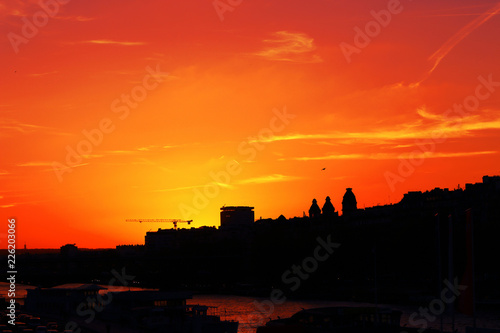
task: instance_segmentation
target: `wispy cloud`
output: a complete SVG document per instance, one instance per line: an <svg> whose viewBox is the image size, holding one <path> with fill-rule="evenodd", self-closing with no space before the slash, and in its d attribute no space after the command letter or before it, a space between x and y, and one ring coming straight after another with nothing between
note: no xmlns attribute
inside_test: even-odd
<svg viewBox="0 0 500 333"><path fill-rule="evenodd" d="M478 151L476 152L435 152L407 153L384 153L362 154L331 154L323 156L294 157L290 158L284 158L279 160L311 161L338 160L358 160L362 159L375 160L385 160L408 159L417 159L440 158L445 158L464 157L482 155L498 154L498 151Z"/></svg>
<svg viewBox="0 0 500 333"><path fill-rule="evenodd" d="M216 182L212 182L209 184L214 184L223 188L230 189L234 189L235 185L258 184L292 181L296 180L301 179L300 177L284 175L280 174L273 174L269 175L261 176L241 180L234 182L234 185L229 184L225 183ZM153 190L152 192L170 192L190 190L202 188L208 184L203 184L201 185L196 185L176 187L160 189Z"/></svg>
<svg viewBox="0 0 500 333"><path fill-rule="evenodd" d="M111 45L130 46L136 46L145 45L148 43L142 42L123 41L107 40L90 40L88 41L84 41L81 43L90 44L107 45Z"/></svg>
<svg viewBox="0 0 500 333"><path fill-rule="evenodd" d="M0 136L6 136L8 131L21 133L23 134L30 133L38 131L44 132L48 134L61 135L70 135L69 133L63 132L57 129L45 126L21 122L14 119L7 119L3 118L5 119L0 119L0 129L3 133Z"/></svg>
<svg viewBox="0 0 500 333"><path fill-rule="evenodd" d="M60 168L60 171L62 171L66 170L80 167L90 165L90 163L80 163L80 164L68 166L64 166ZM54 167L53 163L51 163L50 168L44 169L41 171L46 172L54 172Z"/></svg>
<svg viewBox="0 0 500 333"><path fill-rule="evenodd" d="M32 200L20 202L11 202L0 205L0 208L7 208L16 207L22 205L26 205L43 203L46 202L53 201L53 199L46 199L42 200Z"/></svg>
<svg viewBox="0 0 500 333"><path fill-rule="evenodd" d="M130 155L146 153L146 152L159 151L165 150L173 148L180 147L180 145L148 145L150 146L145 146L132 149L124 150L111 150L103 151L103 154L114 155Z"/></svg>
<svg viewBox="0 0 500 333"><path fill-rule="evenodd" d="M26 167L41 167L52 166L53 164L53 162L43 161L30 161L32 162L28 162L17 164L17 166Z"/></svg>
<svg viewBox="0 0 500 333"><path fill-rule="evenodd" d="M440 121L444 118L440 115L429 112L426 107L421 107L416 110L417 114L423 118L432 120L436 120Z"/></svg>
<svg viewBox="0 0 500 333"><path fill-rule="evenodd" d="M400 144L396 145L392 147L389 147L394 149L405 148L409 148L415 146L412 144Z"/></svg>
<svg viewBox="0 0 500 333"><path fill-rule="evenodd" d="M180 145L148 145L150 146L146 146L137 148L138 151L145 151L162 150L174 148L180 147Z"/></svg>
<svg viewBox="0 0 500 333"><path fill-rule="evenodd" d="M42 172L54 172L54 162L52 161L28 161L30 162L26 162L17 164L18 167L28 167L39 168L43 167L46 168L38 171ZM61 167L62 170L71 169L73 168L85 166L91 164L89 163L81 163L76 165L68 166Z"/></svg>
<svg viewBox="0 0 500 333"><path fill-rule="evenodd" d="M0 17L5 16L9 16L24 17L31 16L42 9L41 6L42 2L37 0L9 0L0 2ZM91 21L98 18L93 17L81 16L83 15L64 16L60 15L63 11L58 11L53 18L55 19L80 22L84 22ZM47 2L50 8L50 1Z"/></svg>
<svg viewBox="0 0 500 333"><path fill-rule="evenodd" d="M82 22L87 22L92 21L98 19L95 17L77 16L57 16L54 18L61 20L71 21Z"/></svg>
<svg viewBox="0 0 500 333"><path fill-rule="evenodd" d="M267 39L263 42L268 45L264 50L255 53L255 55L271 60L280 61L300 62L305 63L315 63L322 62L322 60L319 56L311 53L316 49L314 43L314 39L303 33L297 33L285 31L278 31L273 34L275 38L273 39Z"/></svg>
<svg viewBox="0 0 500 333"><path fill-rule="evenodd" d="M23 133L30 132L34 130L44 129L48 129L49 128L43 126L25 123L23 123L13 119L0 119L0 129L17 131Z"/></svg>
<svg viewBox="0 0 500 333"><path fill-rule="evenodd" d="M103 152L104 154L117 155L130 155L139 153L139 151L137 150L108 150Z"/></svg>
<svg viewBox="0 0 500 333"><path fill-rule="evenodd" d="M0 208L9 208L14 207L18 204L16 203L12 203L8 204L0 205Z"/></svg>
<svg viewBox="0 0 500 333"><path fill-rule="evenodd" d="M134 163L137 164L154 166L165 172L172 172L172 170L165 167L164 164L155 162L149 159L144 158L140 158L141 163Z"/></svg>
<svg viewBox="0 0 500 333"><path fill-rule="evenodd" d="M32 0L13 0L0 3L0 16L15 16L20 17L27 16L27 14L31 12L33 8L36 8L37 2Z"/></svg>
<svg viewBox="0 0 500 333"><path fill-rule="evenodd" d="M256 177L240 180L236 183L241 185L248 184L257 184L270 183L279 182L292 181L300 179L300 177L290 176L279 174L273 174L269 175Z"/></svg>
<svg viewBox="0 0 500 333"><path fill-rule="evenodd" d="M425 80L430 76L440 63L448 54L453 48L471 33L482 25L498 13L500 12L500 1L496 5L481 14L475 19L462 28L449 39L433 54L428 58L432 66L430 70L426 73L423 79L416 83L417 85Z"/></svg>
<svg viewBox="0 0 500 333"><path fill-rule="evenodd" d="M50 72L38 73L26 74L29 76L34 77L38 77L54 74L58 73L58 71L52 71Z"/></svg>
<svg viewBox="0 0 500 333"><path fill-rule="evenodd" d="M272 142L302 140L302 141L313 140L318 140L323 144L325 144L324 140L343 140L347 142L354 140L376 143L386 143L391 141L430 138L435 136L438 133L447 138L456 138L470 136L476 131L496 129L500 129L500 118L488 119L482 119L480 114L461 118L456 121L446 118L442 115L432 114L423 107L416 110L422 120L417 119L413 122L409 123L398 124L389 128L381 128L375 131L357 132L343 132L337 131L326 133L316 133L312 134L304 133L293 133L282 135L278 135L262 139L253 139L253 142L267 143ZM488 110L489 117L498 115L498 111L492 110ZM423 124L423 119L433 120L431 124Z"/></svg>
<svg viewBox="0 0 500 333"><path fill-rule="evenodd" d="M204 184L202 185L198 185L186 186L169 188L152 190L152 192L169 192L180 191L196 189L205 187L208 184ZM234 188L234 186L226 183L212 182L209 184L214 184L221 187L230 189Z"/></svg>
<svg viewBox="0 0 500 333"><path fill-rule="evenodd" d="M189 186L177 187L161 189L152 190L152 192L170 192L187 190L199 188L201 188L204 186L202 185L192 185L194 186Z"/></svg>

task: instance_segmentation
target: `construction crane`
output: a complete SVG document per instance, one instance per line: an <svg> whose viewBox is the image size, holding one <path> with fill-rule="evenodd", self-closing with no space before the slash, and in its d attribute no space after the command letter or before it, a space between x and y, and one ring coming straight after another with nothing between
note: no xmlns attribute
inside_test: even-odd
<svg viewBox="0 0 500 333"><path fill-rule="evenodd" d="M189 226L193 220L170 219L126 219L126 222L140 222L138 223L146 222L165 223L173 223L174 229L177 229L177 224L180 223L187 223Z"/></svg>

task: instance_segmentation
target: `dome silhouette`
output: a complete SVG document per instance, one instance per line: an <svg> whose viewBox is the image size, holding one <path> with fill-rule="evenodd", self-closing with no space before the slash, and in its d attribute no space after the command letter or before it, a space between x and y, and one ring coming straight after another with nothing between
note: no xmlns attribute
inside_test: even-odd
<svg viewBox="0 0 500 333"><path fill-rule="evenodd" d="M322 212L324 216L329 217L331 217L335 215L335 209L333 205L329 196L327 196L325 200L325 202L322 208Z"/></svg>
<svg viewBox="0 0 500 333"><path fill-rule="evenodd" d="M317 200L315 199L313 199L312 204L309 210L309 217L312 218L316 218L320 217L321 213L321 210L317 203Z"/></svg>
<svg viewBox="0 0 500 333"><path fill-rule="evenodd" d="M348 214L349 214L356 211L357 209L357 203L356 198L353 192L352 193L352 188L346 188L346 191L343 197L342 204L342 211L343 215Z"/></svg>

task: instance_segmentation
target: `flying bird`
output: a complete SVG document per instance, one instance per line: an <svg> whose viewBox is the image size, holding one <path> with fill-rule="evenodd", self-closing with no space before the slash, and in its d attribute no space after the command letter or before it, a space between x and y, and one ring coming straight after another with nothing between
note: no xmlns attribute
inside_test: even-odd
<svg viewBox="0 0 500 333"><path fill-rule="evenodd" d="M322 171L326 170L326 168L323 168Z"/></svg>

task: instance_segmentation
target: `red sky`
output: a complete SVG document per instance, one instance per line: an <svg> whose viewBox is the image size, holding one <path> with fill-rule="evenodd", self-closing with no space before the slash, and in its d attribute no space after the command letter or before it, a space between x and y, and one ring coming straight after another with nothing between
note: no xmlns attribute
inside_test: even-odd
<svg viewBox="0 0 500 333"><path fill-rule="evenodd" d="M399 201L407 191L443 187L454 188L467 182L479 182L482 176L499 174L500 104L500 14L500 1L409 1L297 1L227 0L213 1L114 1L47 1L45 12L38 1L12 0L0 4L1 29L0 134L2 158L0 168L0 208L3 218L17 217L17 246L38 247L59 247L69 242L81 247L113 247L119 244L142 244L146 231L171 225L125 223L126 218L174 218L194 220L193 226L219 225L219 208L224 205L254 205L256 217L301 216L315 197L321 206L328 194L338 211L346 187L352 187L360 208ZM92 143L83 132L93 133Z"/></svg>

